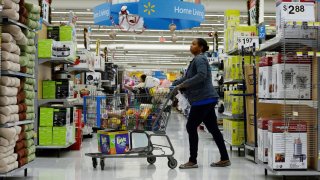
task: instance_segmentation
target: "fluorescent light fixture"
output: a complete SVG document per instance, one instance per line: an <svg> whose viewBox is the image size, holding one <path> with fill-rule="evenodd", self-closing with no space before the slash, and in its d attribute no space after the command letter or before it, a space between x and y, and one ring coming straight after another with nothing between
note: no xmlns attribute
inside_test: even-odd
<svg viewBox="0 0 320 180"><path fill-rule="evenodd" d="M93 15L93 12L78 12L72 11L76 14L89 15ZM68 14L71 12L59 11L61 12L53 11L52 14Z"/></svg>

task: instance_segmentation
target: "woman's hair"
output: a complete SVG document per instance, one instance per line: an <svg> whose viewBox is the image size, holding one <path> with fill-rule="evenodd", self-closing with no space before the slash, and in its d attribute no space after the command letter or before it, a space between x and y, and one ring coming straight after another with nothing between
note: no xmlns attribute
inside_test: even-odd
<svg viewBox="0 0 320 180"><path fill-rule="evenodd" d="M209 50L209 48L208 44L206 40L202 38L198 38L196 39L200 48L201 47L202 47L202 51L203 53Z"/></svg>
<svg viewBox="0 0 320 180"><path fill-rule="evenodd" d="M146 77L145 73L144 75L143 73L140 77L143 83L144 81L145 83Z"/></svg>

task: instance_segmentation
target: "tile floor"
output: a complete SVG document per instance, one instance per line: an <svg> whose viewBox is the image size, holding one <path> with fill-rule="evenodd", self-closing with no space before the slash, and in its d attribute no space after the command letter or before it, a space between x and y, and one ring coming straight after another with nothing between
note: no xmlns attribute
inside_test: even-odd
<svg viewBox="0 0 320 180"><path fill-rule="evenodd" d="M38 157L34 166L29 170L29 174L27 178L22 178L23 172L19 172L15 177L11 177L6 179L63 180L103 180L107 179L114 180L203 180L215 179L222 180L264 180L268 179L273 180L282 179L282 177L276 177L271 175L266 177L264 175L264 169L257 165L247 160L243 157L238 157L237 151L232 152L231 156L232 166L225 168L211 168L208 164L219 159L218 150L214 144L211 137L206 133L200 131L199 156L198 160L199 162L199 169L182 170L176 169L172 170L167 167L167 158L158 158L154 165L149 165L145 159L106 159L106 163L105 170L101 171L99 167L93 170L91 158L85 156L85 153L92 152L96 152L97 148L97 143L95 138L91 139L85 139L81 151L67 151L62 153L60 158L56 158L53 151L52 157ZM176 153L174 157L177 159L179 164L185 162L188 158L188 146L187 133L185 129L186 120L182 115L174 113L171 118L168 126L167 133L171 139L175 149ZM292 179L315 179L313 178L293 178Z"/></svg>

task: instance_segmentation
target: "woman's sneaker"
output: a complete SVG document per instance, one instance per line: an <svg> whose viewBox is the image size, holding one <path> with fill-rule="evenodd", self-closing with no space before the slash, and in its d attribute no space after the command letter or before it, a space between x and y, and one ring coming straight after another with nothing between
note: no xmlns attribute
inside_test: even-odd
<svg viewBox="0 0 320 180"><path fill-rule="evenodd" d="M181 169L185 169L198 168L198 165L196 163L190 162L186 162L188 163L182 164L178 167Z"/></svg>
<svg viewBox="0 0 320 180"><path fill-rule="evenodd" d="M231 165L231 164L230 160L226 160L224 161L220 161L216 163L213 163L209 166L214 167L226 167Z"/></svg>

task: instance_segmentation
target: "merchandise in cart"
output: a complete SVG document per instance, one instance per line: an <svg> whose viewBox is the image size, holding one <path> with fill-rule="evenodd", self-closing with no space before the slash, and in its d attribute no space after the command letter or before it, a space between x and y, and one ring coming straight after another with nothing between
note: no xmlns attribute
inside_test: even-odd
<svg viewBox="0 0 320 180"><path fill-rule="evenodd" d="M93 167L96 168L97 164L97 159L100 158L100 164L102 171L104 168L104 159L109 158L147 158L148 163L153 164L155 163L157 157L168 157L168 166L173 169L177 167L177 160L173 158L174 153L174 149L170 140L166 133L166 129L171 113L171 101L170 99L174 93L174 91L169 93L169 89L148 89L146 94L137 94L130 96L127 94L116 94L108 96L85 97L84 104L84 117L85 123L93 125L94 122L97 127L103 128L104 130L98 132L99 153L87 153L86 156L92 157ZM145 147L133 148L133 134L144 134L148 140L148 145ZM154 138L164 138L166 143L162 144L154 144L152 140Z"/></svg>

